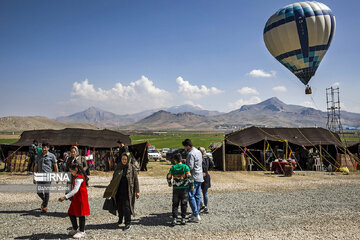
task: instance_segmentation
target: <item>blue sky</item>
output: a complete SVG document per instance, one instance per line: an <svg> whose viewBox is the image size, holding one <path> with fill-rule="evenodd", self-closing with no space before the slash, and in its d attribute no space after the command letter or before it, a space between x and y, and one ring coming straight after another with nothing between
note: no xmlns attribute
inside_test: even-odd
<svg viewBox="0 0 360 240"><path fill-rule="evenodd" d="M358 73L360 22L358 15L360 1L321 1L332 9L337 21L336 32L331 46L314 77L310 82L314 93L310 96L304 94L304 85L290 72L273 58L267 50L263 41L263 29L268 18L278 9L293 2L280 0L225 1L195 1L191 0L173 1L89 1L46 1L33 1L2 0L0 4L0 81L1 85L0 104L0 116L28 116L39 115L54 117L70 114L94 106L119 114L132 113L163 106L167 107L187 103L201 106L206 109L225 112L275 96L286 103L310 106L325 110L326 104L325 89L333 84L339 85L344 110L360 113L360 87Z"/></svg>

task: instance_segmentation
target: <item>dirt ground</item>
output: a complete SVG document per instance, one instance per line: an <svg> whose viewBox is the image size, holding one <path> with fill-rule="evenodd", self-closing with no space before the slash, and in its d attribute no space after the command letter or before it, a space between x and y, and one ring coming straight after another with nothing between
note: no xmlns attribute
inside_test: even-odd
<svg viewBox="0 0 360 240"><path fill-rule="evenodd" d="M200 223L196 224L189 223L184 226L170 227L171 203L172 188L168 188L165 176L171 166L166 163L153 162L149 164L148 172L139 172L139 178L141 195L136 204L136 215L133 219L133 227L130 232L122 232L122 226L116 225L117 217L101 209L104 201L102 197L104 190L111 180L112 172L99 172L93 171L90 177L88 192L91 215L87 217L86 229L88 239L245 239L360 239L360 210L358 198L360 194L360 173L352 173L348 176L337 173L315 172L297 172L291 177L285 177L262 172L229 172L211 171L212 186L209 190L209 214L204 214ZM0 200L0 220L3 224L0 233L0 239L69 239L68 232L70 224L67 214L68 201L61 203L56 200L64 193L50 193L49 212L41 215L39 208L41 201L35 192L21 193L2 192ZM0 173L0 184L32 184L32 177L21 173Z"/></svg>
<svg viewBox="0 0 360 240"><path fill-rule="evenodd" d="M295 172L292 177L285 177L281 175L270 174L270 172L262 172L264 171L252 172L238 171L234 172L210 171L212 185L211 192L273 192L297 190L320 189L326 187L343 186L360 183L360 173L356 172L349 175L344 175L341 173L335 173L304 171ZM139 172L139 180L142 195L143 194L171 193L172 189L168 187L165 179L171 165L165 162L150 162L148 166L148 172ZM103 190L109 183L112 176L112 172L93 171L90 177L88 193L90 198L97 198L102 197ZM33 175L28 176L24 173L0 173L0 184L32 184ZM38 201L36 194L30 193L3 193L0 199L0 203L21 202L25 202ZM51 200L56 200L62 193L55 193L51 195Z"/></svg>

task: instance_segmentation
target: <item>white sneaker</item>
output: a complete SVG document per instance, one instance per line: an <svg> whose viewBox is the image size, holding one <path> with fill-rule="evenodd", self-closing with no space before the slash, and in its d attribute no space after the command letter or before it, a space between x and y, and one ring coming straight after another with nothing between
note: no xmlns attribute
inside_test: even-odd
<svg viewBox="0 0 360 240"><path fill-rule="evenodd" d="M76 230L73 229L67 234L73 236L74 235L78 232L80 231L78 229Z"/></svg>
<svg viewBox="0 0 360 240"><path fill-rule="evenodd" d="M86 237L86 233L84 232L80 232L80 231L76 233L73 237L73 238L78 239Z"/></svg>
<svg viewBox="0 0 360 240"><path fill-rule="evenodd" d="M189 222L199 222L201 219L200 215L195 216L193 215L189 220Z"/></svg>

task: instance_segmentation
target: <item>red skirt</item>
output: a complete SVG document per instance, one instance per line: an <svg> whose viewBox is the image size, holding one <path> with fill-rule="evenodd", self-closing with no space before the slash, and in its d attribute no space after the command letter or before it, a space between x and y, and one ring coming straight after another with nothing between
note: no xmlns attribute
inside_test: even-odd
<svg viewBox="0 0 360 240"><path fill-rule="evenodd" d="M79 190L72 198L72 199L68 212L69 215L77 216L77 217L90 215L90 211L87 191L85 178L81 175L80 174L73 178L73 188L74 186L76 177L77 178L82 178L84 182L82 182Z"/></svg>

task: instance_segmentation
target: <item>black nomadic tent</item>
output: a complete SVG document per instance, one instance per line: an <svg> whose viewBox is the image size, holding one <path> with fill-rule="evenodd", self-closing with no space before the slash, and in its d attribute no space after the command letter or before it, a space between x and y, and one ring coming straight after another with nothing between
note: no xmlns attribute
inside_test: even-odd
<svg viewBox="0 0 360 240"><path fill-rule="evenodd" d="M146 169L146 165L148 161L147 150L147 142L131 145L131 140L129 136L116 131L106 130L108 129L101 130L97 130L74 128L67 128L60 130L53 130L49 129L43 130L36 130L24 131L21 135L20 139L15 143L8 145L1 145L2 158L7 161L9 153L14 154L19 151L23 156L28 152L29 147L36 139L39 143L46 142L55 147L55 149L69 150L70 146L77 145L80 150L89 149L96 152L100 153L95 155L102 159L114 158L113 149L117 147L117 141L119 140L128 146L129 150L137 160L141 169L142 170Z"/></svg>
<svg viewBox="0 0 360 240"><path fill-rule="evenodd" d="M225 136L225 140L227 140L228 144L233 144L238 145L244 147L248 147L252 145L260 142L264 140L273 141L286 140L290 143L301 146L326 145L331 145L342 146L343 144L338 134L323 128L311 127L313 128L271 128L257 127L253 126L236 132L230 133Z"/></svg>
<svg viewBox="0 0 360 240"><path fill-rule="evenodd" d="M21 136L18 142L11 144L17 146L30 146L35 138L39 143L43 142L47 142L51 145L58 146L68 146L72 145L83 146L88 146L98 148L112 148L117 146L117 140L121 140L125 145L131 145L131 140L129 136L118 132L105 129L103 130L97 130L74 128L68 128L60 130L38 130L24 131Z"/></svg>
<svg viewBox="0 0 360 240"><path fill-rule="evenodd" d="M240 158L233 155L239 154L246 149L259 149L258 154L263 154L266 147L269 146L273 148L278 145L286 145L295 150L304 147L308 148L315 147L322 149L320 147L326 148L328 152L336 158L337 148L341 148L345 145L340 139L339 135L326 129L317 127L301 128L269 128L252 126L232 133L226 134L224 141L225 145L214 151L213 155L215 165L222 171L225 165L228 170L228 166L224 163L223 159L231 159L230 154L237 159ZM262 163L264 159L257 159ZM225 154L222 153L225 148ZM234 158L232 161L237 161Z"/></svg>

